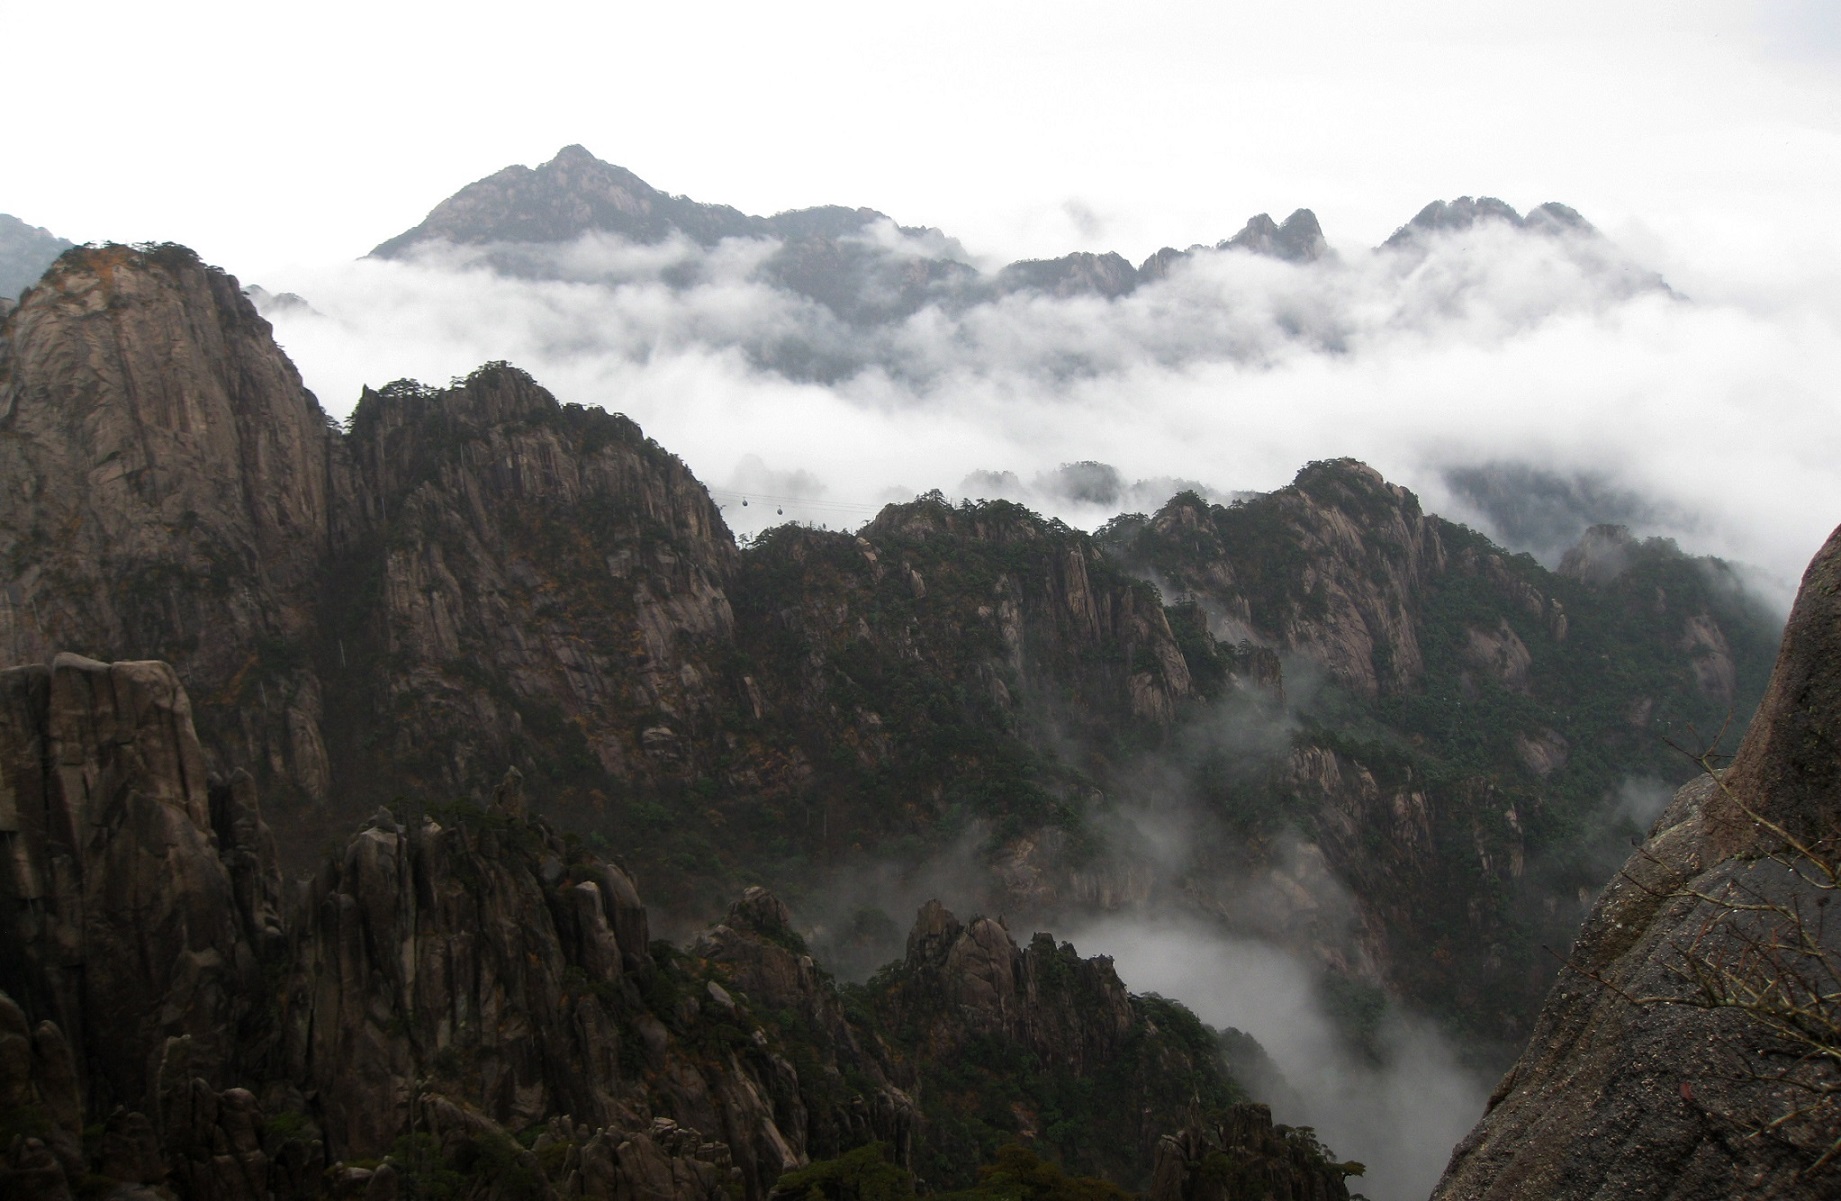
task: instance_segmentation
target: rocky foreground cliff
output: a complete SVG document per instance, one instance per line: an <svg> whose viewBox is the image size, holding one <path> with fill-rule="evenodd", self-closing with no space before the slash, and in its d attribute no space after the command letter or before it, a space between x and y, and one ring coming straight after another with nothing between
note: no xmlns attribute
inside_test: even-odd
<svg viewBox="0 0 1841 1201"><path fill-rule="evenodd" d="M1841 935L1830 905L1841 888L1841 530L1836 530L1805 574L1765 701L1730 766L1685 786L1597 903L1535 1026L1528 1049L1494 1091L1487 1114L1456 1151L1435 1198L1832 1198L1841 1184Z"/></svg>
<svg viewBox="0 0 1841 1201"><path fill-rule="evenodd" d="M623 416L557 401L518 369L495 363L443 389L402 381L365 393L347 423L330 423L233 279L174 247L71 250L0 325L0 655L22 665L74 649L100 660L165 660L189 693L206 774L252 776L286 864L303 868L343 842L352 823L403 796L486 803L514 765L535 812L593 846L620 846L655 901L706 920L746 883L769 882L800 906L829 872L854 865L970 857L976 906L1042 922L1078 910L1176 906L1301 947L1365 996L1401 995L1495 1038L1519 1037L1551 973L1538 944L1565 938L1608 868L1595 856L1618 835L1630 778L1678 781L1692 768L1669 758L1661 733L1749 713L1775 641L1720 566L1608 531L1569 575L1502 552L1354 462L1311 464L1291 487L1229 507L1186 496L1092 537L1003 501L955 506L934 495L889 508L856 534L783 527L741 551L693 473ZM891 915L864 909L821 932L866 970L900 944Z"/></svg>
<svg viewBox="0 0 1841 1201"><path fill-rule="evenodd" d="M753 888L685 951L654 939L631 877L533 816L515 772L487 806L380 812L305 879L281 875L249 775L210 776L177 675L162 662L105 663L61 654L52 663L0 671L0 905L0 1189L14 1198L410 1196L764 1199L787 1174L868 1146L895 1170L933 1187L965 1186L1002 1143L1023 1140L1067 1165L1135 1188L1156 1175L1174 1201L1187 1173L1174 1132L1201 1122L1240 1132L1215 1158L1310 1197L1345 1197L1344 1174L1310 1138L1290 1136L1244 1099L1214 1035L1177 1004L1128 994L1109 965L1040 934L1020 948L998 920L960 921L936 903L921 912L904 956L865 987L841 988L805 951L783 904Z"/></svg>

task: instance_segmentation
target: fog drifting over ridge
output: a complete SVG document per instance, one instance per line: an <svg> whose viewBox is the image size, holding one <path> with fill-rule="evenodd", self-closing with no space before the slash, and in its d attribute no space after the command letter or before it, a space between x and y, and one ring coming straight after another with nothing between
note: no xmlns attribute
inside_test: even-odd
<svg viewBox="0 0 1841 1201"><path fill-rule="evenodd" d="M1106 920L1073 930L1069 935L1083 954L1108 954L1130 989L1178 998L1207 1023L1250 1033L1268 1054L1279 1080L1248 1082L1271 1099L1276 1121L1313 1127L1329 1147L1363 1163L1368 1171L1350 1181L1351 1189L1382 1201L1403 1201L1428 1195L1454 1147L1481 1115L1491 1082L1462 1065L1453 1044L1429 1022L1390 1004L1377 1026L1378 1062L1349 1046L1328 1014L1317 975L1301 957L1275 944L1233 937L1192 922L1130 917Z"/></svg>
<svg viewBox="0 0 1841 1201"><path fill-rule="evenodd" d="M1759 586L1783 607L1841 498L1841 404L1829 382L1841 376L1841 315L1827 289L1764 288L1783 268L1766 263L1749 279L1689 271L1710 296L1675 295L1603 238L1530 235L1500 224L1431 236L1413 253L1350 249L1308 266L1237 252L1195 254L1161 280L1114 300L1023 291L973 305L930 305L901 321L853 326L816 302L762 282L755 274L776 244L732 238L707 251L683 240L639 247L593 234L565 247L524 248L554 280L495 273L478 250L433 249L410 262L366 260L256 282L304 294L313 308L270 308L277 334L331 414L348 413L361 388L407 375L438 383L494 358L523 366L561 399L626 412L716 491L738 533L790 518L854 527L883 503L937 487L951 496L1006 493L1082 527L1160 499L1136 480L1200 484L1218 495L1279 487L1307 460L1353 455L1419 492L1427 507L1552 558L1553 524L1611 519L1756 568ZM1051 485L1062 464L1109 463L1126 487L1112 504ZM1552 511L1531 523L1490 505L1492 493L1528 496ZM831 383L797 378L814 356L831 365ZM882 252L901 254L906 240L872 229Z"/></svg>

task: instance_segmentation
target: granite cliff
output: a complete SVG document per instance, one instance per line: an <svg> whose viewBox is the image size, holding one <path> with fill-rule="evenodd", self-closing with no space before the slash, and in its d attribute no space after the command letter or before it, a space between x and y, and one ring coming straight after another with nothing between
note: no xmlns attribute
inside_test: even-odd
<svg viewBox="0 0 1841 1201"><path fill-rule="evenodd" d="M1803 581L1765 699L1730 765L1682 787L1649 835L1598 899L1519 1059L1497 1087L1486 1115L1455 1151L1436 1199L1541 1197L1814 1198L1835 1195L1841 1029L1841 940L1826 908L1835 893L1841 814L1841 535L1839 529L1816 556Z"/></svg>
<svg viewBox="0 0 1841 1201"><path fill-rule="evenodd" d="M1174 1003L1127 994L1105 959L1086 960L1043 934L1020 950L998 921L960 923L936 903L919 914L906 957L865 987L841 988L805 951L782 903L753 888L686 951L650 939L647 913L627 872L532 815L514 775L487 806L381 811L305 879L283 877L249 776L208 776L185 692L165 663L103 663L64 653L49 664L0 671L0 832L8 851L0 878L8 925L0 970L0 1178L9 1197L156 1196L220 1199L327 1196L765 1198L785 1174L871 1143L936 1187L969 1184L972 1166L1019 1136L1131 1186L1147 1175L1153 1146L1190 1111L1223 1121L1241 1095L1210 1032ZM1011 1110L962 1097L965 1052L974 1044L996 1083L1002 1063L1028 1063L1029 1073L1007 1081ZM1071 1104L1101 1089L1106 1105Z"/></svg>
<svg viewBox="0 0 1841 1201"><path fill-rule="evenodd" d="M1342 980L1449 1012L1492 1038L1519 1037L1550 975L1538 941L1563 942L1605 869L1599 861L1626 775L1684 778L1656 735L1670 723L1716 728L1729 709L1743 719L1760 689L1774 636L1714 565L1632 539L1615 571L1556 575L1436 516L1358 463L1312 464L1287 489L1227 507L1188 497L1090 536L1002 501L952 506L936 496L889 508L856 534L784 527L740 550L689 469L623 416L558 402L518 369L493 363L443 389L403 380L366 393L345 425L329 422L235 282L179 247L71 250L0 327L1 654L20 665L73 649L102 660L164 660L189 693L205 775L250 774L287 867L306 868L360 819L402 796L487 802L513 766L530 805L559 830L621 847L654 900L702 921L746 883L767 881L799 906L833 867L889 855L907 865L968 847L976 905L1045 924L1074 911L1172 905L1305 948ZM1139 835L1144 815L1194 822L1176 861ZM862 970L899 949L890 918L868 913Z"/></svg>

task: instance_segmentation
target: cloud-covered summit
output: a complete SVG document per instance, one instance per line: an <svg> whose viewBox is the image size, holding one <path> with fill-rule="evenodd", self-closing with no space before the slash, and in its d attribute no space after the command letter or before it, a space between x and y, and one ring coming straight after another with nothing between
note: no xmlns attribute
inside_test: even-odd
<svg viewBox="0 0 1841 1201"><path fill-rule="evenodd" d="M553 241L490 241L497 204L559 166L501 172L506 186L463 191L419 229L472 229L481 241L432 234L395 254L262 282L309 298L312 309L262 306L317 393L336 413L369 385L406 375L441 381L489 360L511 360L556 381L560 396L629 412L732 498L738 531L751 532L775 520L865 521L882 503L934 488L963 495L1014 496L1089 528L1123 509L1152 508L1179 486L1225 495L1280 486L1301 461L1347 455L1372 463L1443 510L1551 563L1590 525L1607 522L1764 567L1783 600L1819 534L1813 500L1833 491L1834 372L1841 369L1841 341L1832 322L1780 292L1755 305L1693 277L1695 300L1672 292L1646 263L1565 209L1462 198L1425 209L1394 246L1332 246L1311 211L1255 218L1224 241L1160 251L1142 265L1095 251L997 268L975 262L944 234L875 218L840 236L824 217L722 218L785 233L715 237L670 225L659 212L709 213L713 207L628 187L621 195L651 202L654 242L592 227L589 199ZM571 187L630 178L581 151L558 156ZM1098 491L1061 468L1086 462L1109 465Z"/></svg>
<svg viewBox="0 0 1841 1201"><path fill-rule="evenodd" d="M371 254L385 258L401 257L416 244L437 240L459 245L481 245L505 242L563 243L590 232L613 234L638 243L651 244L679 235L707 247L729 237L823 238L849 235L887 217L871 209L827 206L788 211L772 217L749 216L728 205L702 203L656 189L628 169L600 160L580 145L570 145L536 169L515 164L467 186L435 207L421 224L378 245Z"/></svg>
<svg viewBox="0 0 1841 1201"><path fill-rule="evenodd" d="M1023 292L1065 299L1088 296L1114 300L1169 279L1187 261L1236 250L1305 267L1334 257L1317 217L1308 209L1297 209L1281 224L1262 212L1213 246L1164 247L1136 266L1117 252L1082 250L1053 258L1016 261L991 272L980 271L957 241L935 229L900 225L876 209L824 205L763 217L661 191L627 169L603 161L574 144L538 167L511 166L469 185L438 205L421 224L378 245L372 255L389 260L429 255L447 248L473 248L495 271L534 278L579 279L581 265L559 261L558 250L596 239L643 247L687 246L715 255L731 240L761 246L750 262L750 279L816 302L846 325L859 328L902 322L931 306L953 314ZM1544 233L1590 245L1601 260L1617 257L1596 229L1564 204L1543 204L1524 217L1499 199L1466 197L1427 206L1384 245L1383 250L1423 252L1427 235L1465 231L1490 222L1516 232ZM810 344L803 351L767 360L792 374L826 376L840 369L838 354ZM677 289L694 287L710 273L681 255L659 277ZM844 353L843 361L866 361L864 355Z"/></svg>

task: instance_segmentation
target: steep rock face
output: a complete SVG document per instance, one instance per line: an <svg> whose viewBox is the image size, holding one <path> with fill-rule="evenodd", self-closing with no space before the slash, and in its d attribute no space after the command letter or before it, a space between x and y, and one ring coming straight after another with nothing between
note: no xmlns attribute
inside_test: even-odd
<svg viewBox="0 0 1841 1201"><path fill-rule="evenodd" d="M1268 751L1264 781L1201 743L1188 777L1224 827L1218 843L1247 853L1202 852L1189 892L1231 922L1245 904L1211 891L1210 878L1266 880L1278 904L1265 906L1260 931L1301 941L1335 969L1452 1015L1480 1035L1521 1040L1551 969L1514 947L1565 943L1604 869L1593 844L1620 820L1611 807L1638 776L1680 781L1689 767L1667 745L1671 730L1716 730L1758 696L1774 639L1769 620L1732 601L1719 564L1693 560L1661 540L1638 541L1622 530L1592 530L1559 575L1421 510L1414 499L1356 463L1308 466L1290 488L1225 507L1180 495L1152 518L1122 518L1095 537L1120 563L1180 597L1178 631L1200 624L1214 639L1282 657L1302 728ZM1301 844L1246 818L1249 796L1274 795L1303 820ZM1191 632L1182 642L1191 665L1207 663L1206 640Z"/></svg>
<svg viewBox="0 0 1841 1201"><path fill-rule="evenodd" d="M530 817L514 775L489 807L379 814L276 909L281 887L248 776L206 785L184 693L165 664L103 665L65 655L51 668L6 672L0 762L11 819L7 913L18 929L0 968L0 1125L19 1134L0 1155L9 1195L47 1199L112 1182L226 1201L469 1187L473 1195L707 1200L766 1197L784 1172L874 1141L958 1179L1003 1136L1031 1135L1041 1105L1065 1110L1052 1140L1125 1177L1181 1104L1223 1105L1232 1094L1211 1035L1178 1005L1127 995L1106 960L1084 961L1043 934L1021 951L993 921L961 926L935 904L920 915L909 960L870 989L841 990L802 949L783 904L752 889L686 953L648 940L648 919L627 873ZM1002 1124L966 1119L962 1095L943 1084L973 1046L1030 1057L1035 1080ZM1064 1098L1124 1087L1142 1119L1116 1131L1109 1112L1071 1112ZM38 876L86 887L31 896ZM77 1139L87 1120L102 1132L92 1144Z"/></svg>
<svg viewBox="0 0 1841 1201"><path fill-rule="evenodd" d="M34 1027L13 999L0 991L0 1114L5 1115L15 1142L0 1154L0 1183L11 1197L72 1197L72 1184L81 1178L84 1165L82 1142L84 1109L80 1081L72 1049L55 1022L41 1021Z"/></svg>
<svg viewBox="0 0 1841 1201"><path fill-rule="evenodd" d="M1235 1105L1220 1123L1193 1123L1159 1140L1149 1201L1232 1201L1253 1195L1279 1201L1345 1201L1349 1196L1346 1179L1359 1165L1331 1163L1309 1130L1274 1126L1269 1109L1261 1104Z"/></svg>
<svg viewBox="0 0 1841 1201"><path fill-rule="evenodd" d="M86 1172L174 1188L183 1196L232 1198L317 1192L323 1158L382 1155L416 1127L463 1159L509 1142L507 1133L571 1113L575 1120L552 1131L559 1189L568 1173L600 1177L602 1197L662 1184L664 1197L715 1197L734 1185L757 1197L806 1156L804 1127L783 1135L777 1113L804 1113L798 1076L772 1039L719 1034L728 1022L759 1030L758 1021L685 995L686 972L654 962L645 912L627 875L528 822L510 786L494 810L399 823L383 812L280 914L276 864L247 776L208 785L185 694L164 663L100 664L65 654L51 666L0 673L0 781L5 781L9 939L0 966L0 1115L39 1141L10 1149L0 1170L35 1196L51 1196ZM88 1155L67 1136L84 1111L108 1119L108 1135ZM899 1092L879 1107L857 1099L854 1111L884 1116L892 1134L902 1111ZM827 1111L829 1094L814 1095L819 1124L848 1130L849 1115Z"/></svg>
<svg viewBox="0 0 1841 1201"><path fill-rule="evenodd" d="M799 1075L778 1049L738 1034L703 1049L718 1023L753 1024L715 992L682 995L661 1016L644 999L667 979L650 957L645 911L622 870L574 850L545 829L501 809L440 822L427 816L400 825L388 814L355 838L315 883L308 899L287 1012L291 1068L316 1105L329 1148L350 1159L387 1153L404 1130L410 1104L455 1107L484 1129L522 1130L563 1114L587 1130L649 1130L659 1120L716 1140L751 1197L806 1159L808 1111ZM814 977L799 995L821 991Z"/></svg>
<svg viewBox="0 0 1841 1201"><path fill-rule="evenodd" d="M1043 934L1019 948L1000 921L980 916L963 925L936 900L923 907L909 936L902 983L883 1003L894 1014L922 1022L928 1054L943 1059L964 1053L970 1040L989 1036L1025 1046L1038 1057L1065 1062L1082 1073L1116 1058L1136 1019L1128 995L1107 958L1079 959Z"/></svg>
<svg viewBox="0 0 1841 1201"><path fill-rule="evenodd" d="M1244 1095L1224 1071L1223 1042L1180 1006L1160 998L1128 994L1106 956L1083 960L1071 945L1039 932L1020 948L1000 921L978 916L964 924L935 900L922 907L908 937L906 957L876 974L864 988L865 998L891 1034L896 1071L911 1073L922 1112L924 1138L917 1140L914 1165L921 1182L935 1188L963 1187L974 1180L971 1168L1005 1142L1026 1141L1051 1151L1072 1171L1102 1175L1131 1189L1146 1185L1157 1140L1192 1114L1222 1115ZM966 1097L986 1098L970 1113L961 1104Z"/></svg>
<svg viewBox="0 0 1841 1201"><path fill-rule="evenodd" d="M71 251L8 321L0 352L0 471L15 502L0 507L0 658L15 663L46 659L66 645L109 658L164 657L192 692L207 769L226 775L237 765L257 775L285 828L324 837L408 786L482 796L509 762L571 764L582 795L611 781L694 775L697 722L706 733L715 682L709 659L732 634L725 584L736 550L701 485L622 417L561 406L518 371L494 366L442 394L404 383L363 398L348 434L332 428L234 281L177 247ZM346 699L328 713L328 686Z"/></svg>
<svg viewBox="0 0 1841 1201"><path fill-rule="evenodd" d="M1243 507L1210 506L1186 493L1158 512L1125 561L1143 561L1178 588L1205 601L1216 614L1220 635L1230 640L1249 636L1317 661L1335 682L1363 696L1402 691L1416 682L1423 668L1416 617L1426 579L1445 568L1446 553L1436 519L1427 519L1410 493L1386 482L1370 468L1344 460L1305 467L1291 487Z"/></svg>
<svg viewBox="0 0 1841 1201"><path fill-rule="evenodd" d="M737 997L761 1011L782 1015L783 1024L803 1034L794 1050L796 1063L781 1059L774 1066L782 1076L797 1072L807 1096L785 1095L777 1115L784 1130L815 1159L828 1158L875 1140L889 1147L896 1163L911 1164L917 1136L917 1113L910 1095L896 1080L902 1075L881 1035L852 1018L795 931L789 909L765 890L755 886L731 907L727 920L698 937L690 952L714 966L727 985L705 989L719 1011L731 1010Z"/></svg>
<svg viewBox="0 0 1841 1201"><path fill-rule="evenodd" d="M108 247L68 252L8 320L0 355L0 471L10 498L0 510L0 560L6 567L0 598L0 658L9 663L43 661L67 646L109 659L156 657L171 661L209 711L207 750L215 764L276 762L314 800L324 800L330 773L319 737L321 693L313 671L277 652L312 628L319 571L330 543L338 464L326 418L233 280L177 246L144 252Z"/></svg>
<svg viewBox="0 0 1841 1201"><path fill-rule="evenodd" d="M1841 750L1837 750L1837 735L1841 730L1841 533L1839 529L1818 553L1805 574L1785 632L1781 653L1754 723L1733 760L1720 789L1707 806L1707 857L1726 857L1751 851L1780 851L1791 838L1811 845L1835 836L1841 823ZM1755 814L1782 828L1781 834L1761 824Z"/></svg>
<svg viewBox="0 0 1841 1201"><path fill-rule="evenodd" d="M1185 656L1153 591L1112 568L1085 537L1004 501L961 507L927 499L888 508L857 536L784 528L756 541L737 581L738 640L753 665L743 682L751 701L738 746L753 777L731 774L786 815L762 836L785 840L789 825L822 848L901 835L929 837L955 808L1025 834L1077 806L1092 788L1057 749L1069 737L1084 740L1096 755L1120 754L1163 737L1197 696ZM1031 868L1013 875L1017 891L1038 892L1045 886Z"/></svg>
<svg viewBox="0 0 1841 1201"><path fill-rule="evenodd" d="M365 395L353 417L350 445L358 476L366 534L336 568L349 587L332 599L319 653L339 658L333 676L372 699L372 711L336 731L346 755L373 760L376 774L452 792L477 791L482 777L507 761L542 770L516 736L528 726L581 775L601 781L683 775L697 767L696 734L707 738L719 680L713 662L733 639L733 619L725 589L736 565L736 547L709 497L680 461L657 448L626 418L559 404L524 374L503 365L482 369L459 386L439 393L404 383ZM398 723L396 737L379 745L367 727L390 717Z"/></svg>
<svg viewBox="0 0 1841 1201"><path fill-rule="evenodd" d="M1524 1055L1496 1089L1485 1117L1455 1152L1436 1198L1669 1196L1688 1198L1832 1196L1835 1163L1814 1167L1836 1135L1834 1052L1841 1020L1833 999L1841 946L1821 907L1832 897L1836 839L1841 832L1841 658L1834 653L1841 624L1841 533L1837 530L1805 575L1767 696L1730 769L1682 788L1645 842L1601 895L1579 936L1570 965L1548 998Z"/></svg>
<svg viewBox="0 0 1841 1201"><path fill-rule="evenodd" d="M274 858L259 829L237 819L237 786L209 787L186 696L170 666L153 662L106 664L62 654L49 667L10 668L0 681L0 834L9 844L5 889L10 931L0 987L66 1032L87 1055L80 1065L88 1094L98 1102L150 1108L147 1064L173 1039L189 1039L196 1073L220 1081L248 1054L264 992L258 952L278 938L274 888L261 877Z"/></svg>

